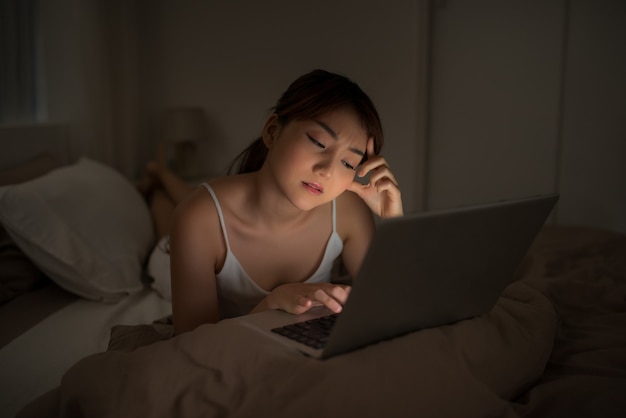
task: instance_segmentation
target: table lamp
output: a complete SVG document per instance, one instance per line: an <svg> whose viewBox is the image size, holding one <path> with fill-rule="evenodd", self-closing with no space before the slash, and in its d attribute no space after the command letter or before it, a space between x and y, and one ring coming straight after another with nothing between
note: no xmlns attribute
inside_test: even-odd
<svg viewBox="0 0 626 418"><path fill-rule="evenodd" d="M193 179L199 176L200 172L200 163L198 157L198 142L207 138L207 119L203 108L199 107L173 107L165 109L162 120L162 141L159 146L158 155L159 162L168 164L175 173L185 179ZM169 154L169 150L174 151ZM168 154L171 158L167 158Z"/></svg>

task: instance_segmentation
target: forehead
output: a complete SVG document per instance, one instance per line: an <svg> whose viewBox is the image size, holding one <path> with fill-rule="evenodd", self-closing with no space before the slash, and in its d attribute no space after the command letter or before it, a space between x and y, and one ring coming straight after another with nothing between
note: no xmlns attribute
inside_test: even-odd
<svg viewBox="0 0 626 418"><path fill-rule="evenodd" d="M324 113L310 120L302 121L308 128L319 130L339 141L343 142L347 142L353 145L359 145L361 142L364 148L367 141L367 134L357 113L350 108L340 108L335 110Z"/></svg>

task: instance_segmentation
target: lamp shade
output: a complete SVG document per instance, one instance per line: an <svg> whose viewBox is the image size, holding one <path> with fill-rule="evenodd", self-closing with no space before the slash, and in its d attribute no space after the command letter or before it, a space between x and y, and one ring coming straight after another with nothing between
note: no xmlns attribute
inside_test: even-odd
<svg viewBox="0 0 626 418"><path fill-rule="evenodd" d="M196 142L204 139L207 135L207 119L203 108L199 107L173 107L165 110L162 123L162 133L164 141L176 143L189 142Z"/></svg>

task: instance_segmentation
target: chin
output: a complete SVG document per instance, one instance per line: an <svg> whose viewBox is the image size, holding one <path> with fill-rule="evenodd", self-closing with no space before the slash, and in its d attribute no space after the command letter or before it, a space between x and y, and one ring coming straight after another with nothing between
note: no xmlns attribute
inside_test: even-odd
<svg viewBox="0 0 626 418"><path fill-rule="evenodd" d="M322 196L299 196L295 198L290 200L293 205L300 210L306 212L314 209L327 203L332 199L329 200Z"/></svg>
<svg viewBox="0 0 626 418"><path fill-rule="evenodd" d="M299 200L293 200L291 201L294 206L301 211L306 212L307 212L319 206L320 206L320 203L316 204L312 202L308 201L303 200L305 199L301 199Z"/></svg>

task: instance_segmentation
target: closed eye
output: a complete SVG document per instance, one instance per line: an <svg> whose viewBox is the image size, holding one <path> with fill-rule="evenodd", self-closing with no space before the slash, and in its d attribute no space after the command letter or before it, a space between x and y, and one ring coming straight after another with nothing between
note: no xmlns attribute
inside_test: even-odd
<svg viewBox="0 0 626 418"><path fill-rule="evenodd" d="M317 147L318 147L322 149L326 149L326 146L317 140L312 136L310 134L306 134L307 138ZM354 171L356 170L355 166L344 160L341 161L341 162L343 166L350 170Z"/></svg>
<svg viewBox="0 0 626 418"><path fill-rule="evenodd" d="M342 164L347 168L353 171L355 170L355 167L351 165L351 164L346 161L342 161Z"/></svg>
<svg viewBox="0 0 626 418"><path fill-rule="evenodd" d="M325 149L326 147L321 143L311 136L312 135L307 134L308 139L315 145L320 148Z"/></svg>

